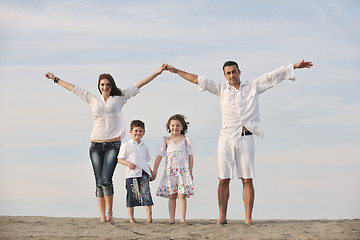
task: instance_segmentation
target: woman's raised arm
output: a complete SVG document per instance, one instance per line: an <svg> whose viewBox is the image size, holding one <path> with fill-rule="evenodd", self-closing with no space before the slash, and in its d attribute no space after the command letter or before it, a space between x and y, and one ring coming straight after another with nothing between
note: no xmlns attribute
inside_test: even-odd
<svg viewBox="0 0 360 240"><path fill-rule="evenodd" d="M159 69L159 70L147 77L146 77L143 79L137 82L136 84L139 89L143 86L147 84L159 75L160 75L165 68L166 66L166 64L162 64L162 65Z"/></svg>
<svg viewBox="0 0 360 240"><path fill-rule="evenodd" d="M56 77L55 76L52 72L49 72L45 74L46 78L53 80L54 82L67 89L70 91L72 91L75 86L72 84L62 80L60 78Z"/></svg>

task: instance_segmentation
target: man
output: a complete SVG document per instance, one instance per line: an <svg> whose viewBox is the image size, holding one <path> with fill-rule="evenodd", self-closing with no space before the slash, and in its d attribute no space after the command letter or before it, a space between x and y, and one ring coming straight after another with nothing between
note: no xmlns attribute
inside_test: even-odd
<svg viewBox="0 0 360 240"><path fill-rule="evenodd" d="M223 66L224 77L229 81L220 83L213 81L201 76L189 73L176 68L170 65L166 65L166 69L193 83L198 85L200 91L208 91L218 96L220 101L222 116L222 127L219 138L218 145L218 155L219 181L218 191L219 217L217 224L227 224L226 214L229 197L229 183L233 176L233 168L236 167L238 178L241 178L243 185L243 197L245 208L245 225L252 225L252 214L254 199L254 190L252 178L254 178L254 145L253 134L263 137L260 127L258 95L263 92L284 80L295 80L294 75L294 69L299 68L309 68L313 66L311 62L306 62L303 60L298 63L289 65L285 67L283 66L252 81L247 81L245 84L240 81L241 72L236 62L230 61L226 62Z"/></svg>

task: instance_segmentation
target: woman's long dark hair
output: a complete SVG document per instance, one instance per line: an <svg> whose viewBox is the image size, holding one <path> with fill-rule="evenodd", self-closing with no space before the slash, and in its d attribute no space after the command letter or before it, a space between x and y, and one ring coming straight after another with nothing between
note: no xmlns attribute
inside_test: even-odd
<svg viewBox="0 0 360 240"><path fill-rule="evenodd" d="M117 87L115 82L113 78L110 74L104 73L100 75L99 74L98 84L98 88L101 95L100 86L100 82L102 79L106 79L110 82L111 88L110 96L122 96L123 94L121 89Z"/></svg>

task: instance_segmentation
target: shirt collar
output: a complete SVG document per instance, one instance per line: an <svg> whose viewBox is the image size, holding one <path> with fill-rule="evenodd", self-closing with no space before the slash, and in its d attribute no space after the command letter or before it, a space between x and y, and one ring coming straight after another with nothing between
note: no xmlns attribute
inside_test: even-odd
<svg viewBox="0 0 360 240"><path fill-rule="evenodd" d="M135 141L135 140L131 138L129 141L130 143L135 144L135 143L138 144L139 146L143 143L141 139L139 144Z"/></svg>
<svg viewBox="0 0 360 240"><path fill-rule="evenodd" d="M242 86L246 84L246 82L241 81L240 84L240 89L238 90L234 87L230 85L228 81L227 80L227 84L228 88L233 89L237 91L239 91L240 90Z"/></svg>

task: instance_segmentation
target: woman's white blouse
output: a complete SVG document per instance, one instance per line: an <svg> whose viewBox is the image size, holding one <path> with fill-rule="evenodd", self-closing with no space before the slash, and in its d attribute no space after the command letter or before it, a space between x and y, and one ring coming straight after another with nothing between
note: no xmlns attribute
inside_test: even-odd
<svg viewBox="0 0 360 240"><path fill-rule="evenodd" d="M124 90L122 90L123 96L110 96L106 103L104 99L101 95L95 95L77 86L73 88L72 92L83 100L89 104L92 110L94 120L94 124L91 135L91 140L95 140L99 141L103 140L107 140L119 137L122 139L125 135L125 125L123 117L121 113L122 108L127 101L129 99L139 93L140 91L136 85Z"/></svg>

